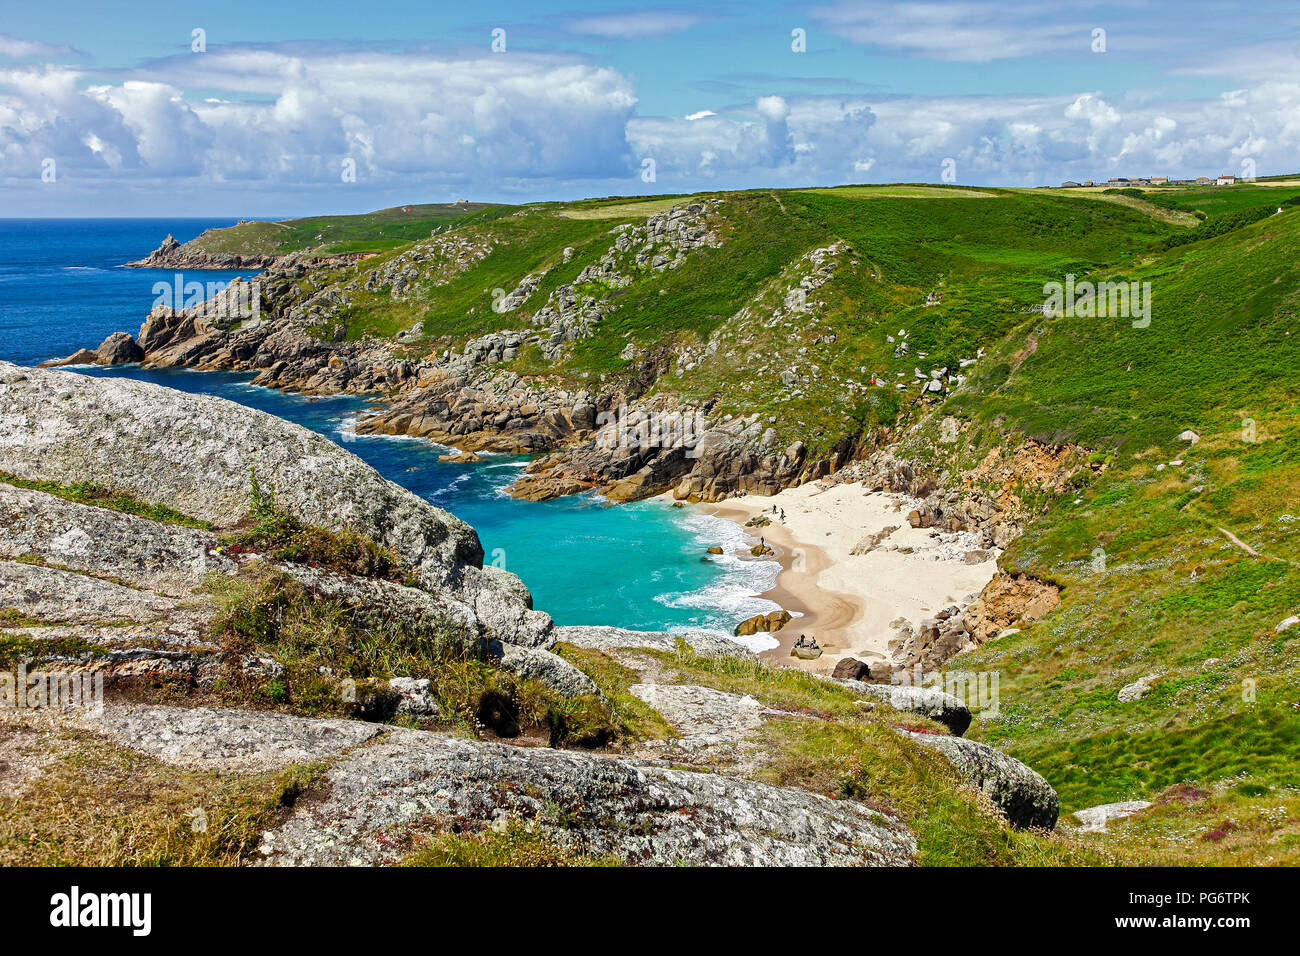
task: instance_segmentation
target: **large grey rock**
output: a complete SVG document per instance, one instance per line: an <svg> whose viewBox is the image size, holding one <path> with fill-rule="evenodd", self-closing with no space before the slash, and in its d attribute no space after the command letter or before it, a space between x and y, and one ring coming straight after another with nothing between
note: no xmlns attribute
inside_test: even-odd
<svg viewBox="0 0 1300 956"><path fill-rule="evenodd" d="M119 331L110 334L96 350L97 364L112 365L139 362L144 358L144 352L129 333Z"/></svg>
<svg viewBox="0 0 1300 956"><path fill-rule="evenodd" d="M40 565L0 560L0 609L11 609L31 617L51 622L94 624L121 621L143 623L177 615L177 601L88 575Z"/></svg>
<svg viewBox="0 0 1300 956"><path fill-rule="evenodd" d="M399 695L398 712L411 714L421 717L438 717L441 712L431 688L431 681L427 678L396 677L388 681L389 690Z"/></svg>
<svg viewBox="0 0 1300 956"><path fill-rule="evenodd" d="M482 634L529 645L545 642L552 626L549 616L532 610L521 585L504 586L504 571L482 569L483 550L471 527L384 478L355 456L307 429L220 398L188 394L132 380L94 378L63 371L24 368L0 361L0 469L28 479L67 481L73 478L119 488L144 501L158 502L226 528L249 518L252 508L250 469L254 469L264 490L274 487L276 504L306 522L335 530L351 529L383 542L418 573L421 587L471 608Z"/></svg>
<svg viewBox="0 0 1300 956"><path fill-rule="evenodd" d="M498 661L501 667L522 677L537 680L561 696L569 698L589 694L600 694L599 689L589 676L564 658L544 650L508 644L494 646L500 650Z"/></svg>
<svg viewBox="0 0 1300 956"><path fill-rule="evenodd" d="M100 717L87 719L92 728L115 742L172 765L192 769L247 773L279 769L290 765L324 759L365 742L385 732L383 726L359 721L303 718L270 712L221 709L148 706L144 707L106 707Z"/></svg>
<svg viewBox="0 0 1300 956"><path fill-rule="evenodd" d="M665 750L667 757L677 763L742 764L751 769L765 762L769 755L754 733L765 720L773 718L796 718L805 716L769 706L749 695L740 695L702 686L653 683L631 685L630 692L654 709L674 727L675 735L663 744L651 741L642 745L648 750Z"/></svg>
<svg viewBox="0 0 1300 956"><path fill-rule="evenodd" d="M803 791L778 788L731 777L633 765L580 752L514 747L416 731L392 730L378 743L352 752L327 771L323 799L301 801L284 824L264 834L261 851L268 863L280 865L388 864L400 858L403 849L380 836L455 818L461 824L485 826L511 818L522 820L558 844L589 854L615 854L635 864L761 865L909 865L915 854L914 838L898 821L852 801L837 801Z"/></svg>
<svg viewBox="0 0 1300 956"><path fill-rule="evenodd" d="M1019 828L1054 828L1059 812L1059 802L1056 792L1043 777L1019 761L984 744L958 737L909 732L909 736L920 744L940 751L953 765L958 772L988 796L1003 812L1012 825Z"/></svg>
<svg viewBox="0 0 1300 956"><path fill-rule="evenodd" d="M884 703L896 710L912 713L932 719L946 725L956 736L961 736L969 727L972 717L968 707L955 696L936 689L904 685L870 684L855 680L829 678L866 698Z"/></svg>
<svg viewBox="0 0 1300 956"><path fill-rule="evenodd" d="M0 558L13 560L23 556L34 556L59 567L125 582L176 597L184 597L203 584L207 574L213 571L230 572L236 567L234 561L216 552L217 536L201 530L168 524L66 500L46 493L21 489L0 482Z"/></svg>
<svg viewBox="0 0 1300 956"><path fill-rule="evenodd" d="M553 629L555 641L569 643L575 646L602 651L642 648L672 652L676 650L679 640L695 652L703 656L755 657L752 651L720 634L704 631L695 631L684 633L638 631L606 626L564 626Z"/></svg>

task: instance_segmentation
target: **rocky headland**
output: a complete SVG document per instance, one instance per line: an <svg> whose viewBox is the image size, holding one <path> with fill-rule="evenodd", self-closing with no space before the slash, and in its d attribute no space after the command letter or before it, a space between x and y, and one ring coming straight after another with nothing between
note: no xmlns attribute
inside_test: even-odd
<svg viewBox="0 0 1300 956"><path fill-rule="evenodd" d="M295 252L281 255L267 254L212 252L202 248L196 242L180 243L169 233L158 247L146 257L125 263L127 267L159 269L233 271L250 269L287 268L353 263L369 257L370 253L343 253L323 255Z"/></svg>

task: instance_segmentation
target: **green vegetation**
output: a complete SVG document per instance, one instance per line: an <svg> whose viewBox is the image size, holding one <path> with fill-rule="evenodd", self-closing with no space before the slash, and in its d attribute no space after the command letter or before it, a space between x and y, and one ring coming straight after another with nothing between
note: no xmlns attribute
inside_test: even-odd
<svg viewBox="0 0 1300 956"><path fill-rule="evenodd" d="M49 764L42 767L40 783L13 797L0 790L0 865L9 866L195 866L234 865L249 861L259 844L262 832L284 814L300 792L320 774L320 767L292 767L280 772L242 776L180 770L88 734L71 733L57 737L18 729L11 742L27 752L44 752Z"/></svg>
<svg viewBox="0 0 1300 956"><path fill-rule="evenodd" d="M229 654L273 658L284 670L266 675L237 670L221 680L217 693L310 715L358 716L377 720L405 719L397 710L398 700L386 687L391 677L427 678L440 715L434 721L475 735L484 734L508 738L543 734L552 746L604 746L629 731L595 694L563 699L537 681L519 677L492 664L477 637L449 617L394 605L353 606L342 600L325 600L286 574L254 565L235 577L213 574L208 585L223 606L212 632Z"/></svg>
<svg viewBox="0 0 1300 956"><path fill-rule="evenodd" d="M639 677L635 671L601 652L578 647L562 642L556 645L554 652L572 663L591 677L608 701L612 709L620 737L635 739L662 739L672 736L673 729L658 712L629 692L629 686L639 682Z"/></svg>
<svg viewBox="0 0 1300 956"><path fill-rule="evenodd" d="M209 522L194 518L163 505L144 502L124 492L89 482L77 482L65 484L56 482L27 480L0 470L0 482L16 487L50 494L71 501L147 518L154 521L206 530L211 530L212 526Z"/></svg>
<svg viewBox="0 0 1300 956"><path fill-rule="evenodd" d="M431 231L501 212L504 208L480 203L424 204L389 208L359 215L321 216L272 222L251 220L231 227L210 230L186 244L186 248L216 256L224 255L261 256L300 253L316 256L379 252L398 247L429 236Z"/></svg>
<svg viewBox="0 0 1300 956"><path fill-rule="evenodd" d="M67 658L106 651L103 646L76 636L44 637L35 638L0 633L0 667L13 668L25 663L30 669L52 658ZM0 630L47 626L50 622L10 609L0 610Z"/></svg>
<svg viewBox="0 0 1300 956"><path fill-rule="evenodd" d="M898 815L917 837L918 863L927 866L1042 865L1102 865L1115 862L1114 855L1090 846L1086 841L1062 832L1049 833L1018 831L1010 827L985 797L964 783L944 757L873 721L850 724L790 719L770 722L763 729L762 741L775 758L762 774L767 781L782 786L797 786L837 798L858 800L876 809Z"/></svg>
<svg viewBox="0 0 1300 956"><path fill-rule="evenodd" d="M924 865L1095 865L1112 861L1116 856L1063 833L1015 831L984 796L966 784L942 755L897 732L900 727L947 734L946 727L914 714L901 714L880 703L864 710L857 693L799 670L752 659L700 656L683 646L675 652L637 651L660 664L663 680L705 686L750 697L798 716L767 720L753 738L764 757L757 778L776 785L803 788L838 799L851 799L902 819L918 839L919 862Z"/></svg>
<svg viewBox="0 0 1300 956"><path fill-rule="evenodd" d="M615 856L589 856L576 849L558 844L541 833L516 820L512 820L500 831L489 829L470 833L445 832L417 837L415 848L401 861L404 867L590 867L621 866L624 862Z"/></svg>
<svg viewBox="0 0 1300 956"><path fill-rule="evenodd" d="M276 560L325 568L347 574L388 579L409 584L414 583L414 571L403 566L399 558L389 549L367 537L347 529L335 531L304 523L275 505L273 484L263 492L255 471L250 469L252 506L250 528L222 538L221 548L229 553L255 552L266 555Z"/></svg>
<svg viewBox="0 0 1300 956"><path fill-rule="evenodd" d="M1127 318L1052 317L998 345L988 369L940 410L972 422L970 444L1033 438L1052 443L1074 441L1103 453L1107 467L1094 480L1044 504L1044 512L1002 558L1003 567L1061 585L1061 605L1045 619L961 657L962 668L1001 674L1001 712L976 721L970 732L1032 765L1058 789L1065 812L1119 799L1163 800L1158 808L1097 839L1156 862L1294 862L1296 831L1300 714L1294 690L1300 677L1300 627L1276 632L1279 622L1300 610L1294 503L1300 496L1300 412L1294 399L1299 343L1292 334L1300 301L1300 215L1291 210L1228 230L1137 259L1114 277L1153 283L1152 322L1136 329ZM978 455L960 446L942 450L918 436L904 445L951 463ZM1117 691L1145 675L1155 680L1142 699L1120 703ZM1196 443L1177 439L1188 428L1200 437Z"/></svg>

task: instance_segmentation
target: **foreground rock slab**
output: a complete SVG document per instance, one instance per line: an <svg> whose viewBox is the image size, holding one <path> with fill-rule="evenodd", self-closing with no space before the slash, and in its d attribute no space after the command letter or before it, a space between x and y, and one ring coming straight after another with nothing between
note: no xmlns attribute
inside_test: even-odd
<svg viewBox="0 0 1300 956"><path fill-rule="evenodd" d="M551 617L532 608L530 594L516 576L482 564L483 551L477 535L469 525L386 479L360 459L312 431L221 398L187 394L136 380L94 378L69 372L25 368L0 361L0 469L28 480L62 482L75 478L123 491L144 502L161 503L226 530L247 521L253 513L252 475L255 471L262 494L273 494L275 506L314 526L363 534L387 546L417 576L419 586L475 626L482 636L533 647L550 642ZM150 542L144 534L121 559L139 566L132 574L157 573L158 557L168 550L184 552L187 566L203 556L202 537L166 530L167 542ZM71 550L110 530L111 518L87 519L83 514L69 522L75 540L29 521L22 533L31 541Z"/></svg>
<svg viewBox="0 0 1300 956"><path fill-rule="evenodd" d="M270 712L201 708L188 709L160 706L131 708L107 707L100 716L86 718L91 727L115 742L175 766L191 769L241 773L269 771L333 756L384 733L385 726L357 721L301 718Z"/></svg>
<svg viewBox="0 0 1300 956"><path fill-rule="evenodd" d="M541 830L558 844L588 854L615 854L633 864L761 865L910 865L916 853L914 837L897 821L859 804L724 776L648 767L577 752L515 747L398 728L340 760L326 775L324 799L301 801L284 824L264 835L260 853L272 865L370 865L396 862L406 852L401 838L407 830L435 829L454 820L472 828L515 817Z"/></svg>
<svg viewBox="0 0 1300 956"><path fill-rule="evenodd" d="M670 652L677 650L680 641L694 652L703 656L732 656L749 658L756 656L742 645L716 633L701 631L683 633L638 631L606 626L563 626L554 628L553 634L556 641L569 643L575 646L606 652L613 650L646 649Z"/></svg>

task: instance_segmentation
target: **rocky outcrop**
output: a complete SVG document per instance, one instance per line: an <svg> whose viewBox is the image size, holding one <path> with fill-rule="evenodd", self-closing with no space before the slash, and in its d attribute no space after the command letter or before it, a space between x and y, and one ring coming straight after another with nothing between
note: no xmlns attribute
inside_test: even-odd
<svg viewBox="0 0 1300 956"><path fill-rule="evenodd" d="M921 733L909 733L910 737L918 743L937 750L944 755L959 773L992 800L1014 827L1051 829L1055 826L1059 812L1059 802L1056 792L1040 775L1019 761L984 744L963 738Z"/></svg>
<svg viewBox="0 0 1300 956"><path fill-rule="evenodd" d="M376 743L355 751L327 771L319 800L301 801L284 824L265 833L259 853L271 865L347 865L393 863L401 857L411 835L453 827L468 833L518 820L570 852L594 856L611 855L632 865L908 865L915 856L914 839L898 821L859 804L725 776L644 766L576 752L514 747L395 728Z"/></svg>
<svg viewBox="0 0 1300 956"><path fill-rule="evenodd" d="M618 396L594 397L589 391L541 387L507 370L489 373L427 365L413 374L409 389L395 398L387 408L362 422L357 429L363 433L420 436L467 451L493 451L515 453L535 453L549 450L590 435L596 423L597 405L618 400Z"/></svg>
<svg viewBox="0 0 1300 956"><path fill-rule="evenodd" d="M83 723L114 742L164 762L187 769L242 773L261 772L335 756L385 733L382 725L357 721L297 717L281 714L230 709L110 706L99 716L88 716Z"/></svg>
<svg viewBox="0 0 1300 956"><path fill-rule="evenodd" d="M604 652L640 648L668 652L674 652L680 644L703 656L728 656L751 658L756 655L745 647L714 632L696 631L682 633L638 631L606 626L561 626L554 629L555 641Z"/></svg>
<svg viewBox="0 0 1300 956"><path fill-rule="evenodd" d="M503 668L523 677L538 680L563 697L570 698L589 694L599 695L600 691L590 677L562 657L544 650L509 644L493 644L492 655Z"/></svg>
<svg viewBox="0 0 1300 956"><path fill-rule="evenodd" d="M482 548L472 528L391 482L328 440L299 426L221 399L186 394L135 381L91 378L64 372L26 369L0 362L0 469L30 480L63 482L70 475L129 493L142 501L159 502L224 529L248 520L253 507L250 473L254 471L263 489L274 488L275 504L304 522L336 531L352 530L384 544L418 574L420 586L487 636L528 646L547 642L552 625L549 616L531 609L526 589L514 578L507 587L499 572L482 568Z"/></svg>
<svg viewBox="0 0 1300 956"><path fill-rule="evenodd" d="M696 685L648 682L629 686L629 692L650 706L674 727L675 734L665 741L647 741L641 749L660 756L676 765L721 767L730 773L743 772L751 777L769 762L770 752L756 732L768 719L810 719L805 715L767 705L752 697Z"/></svg>
<svg viewBox="0 0 1300 956"><path fill-rule="evenodd" d="M168 616L178 610L176 601L97 577L26 562L0 561L0 609L17 612L27 618L67 624L93 624L113 622L151 622Z"/></svg>
<svg viewBox="0 0 1300 956"><path fill-rule="evenodd" d="M169 233L158 247L143 259L126 262L126 266L139 268L193 270L222 270L229 271L264 268L294 264L306 266L355 262L369 257L373 253L346 253L326 255L313 255L301 252L281 254L210 252L202 247L203 237L216 230L209 230L197 239L181 244Z"/></svg>
<svg viewBox="0 0 1300 956"><path fill-rule="evenodd" d="M883 703L900 712L911 713L934 720L946 726L955 736L961 736L969 728L972 718L969 708L956 697L940 690L902 685L876 684L841 678L831 678L866 699Z"/></svg>
<svg viewBox="0 0 1300 956"><path fill-rule="evenodd" d="M965 612L965 628L975 643L982 644L998 636L1018 623L1038 620L1052 611L1060 601L1059 587L1028 575L1001 572L986 586L977 599Z"/></svg>
<svg viewBox="0 0 1300 956"><path fill-rule="evenodd" d="M815 463L807 462L803 442L796 442L784 450L774 447L775 432L761 424L757 414L712 425L702 410L678 407L672 397L660 396L647 405L633 409L621 408L605 414L606 420L591 439L534 462L510 489L512 494L532 500L543 500L582 491L599 490L613 501L636 500L671 490L677 500L714 501L739 493L770 494L828 472L843 454L846 461L851 452L845 449Z"/></svg>
<svg viewBox="0 0 1300 956"><path fill-rule="evenodd" d="M44 367L93 364L100 365L115 365L141 362L146 355L132 336L124 332L116 332L109 335L96 350L82 349L65 359L43 363Z"/></svg>

